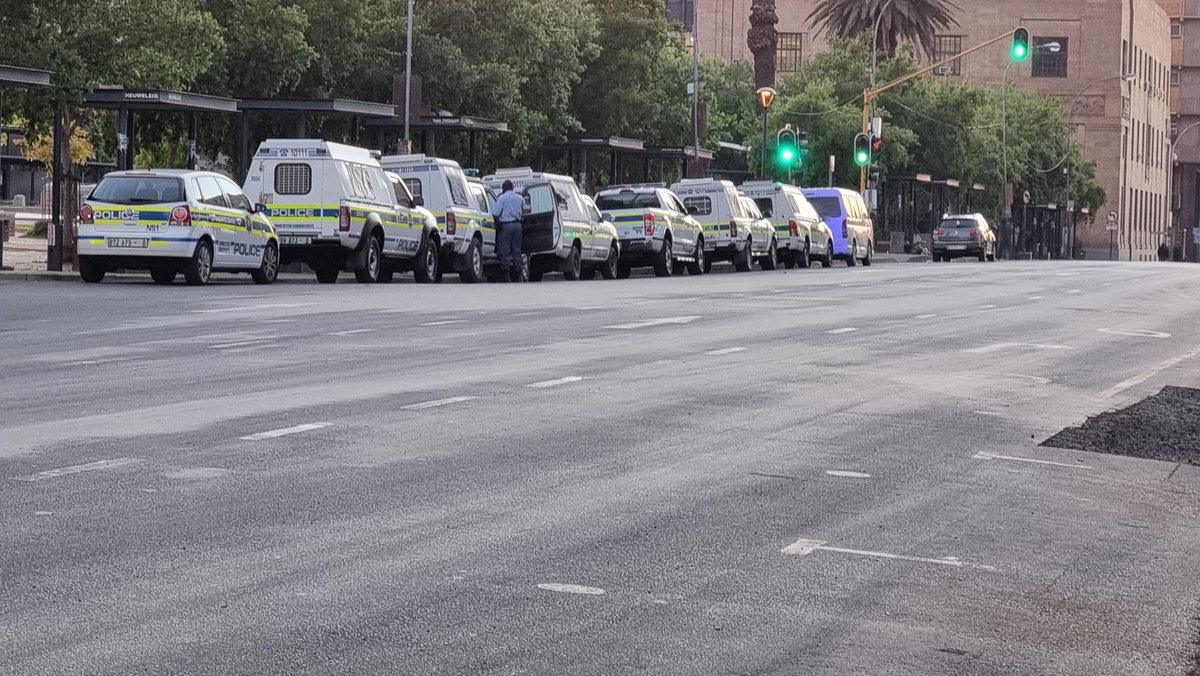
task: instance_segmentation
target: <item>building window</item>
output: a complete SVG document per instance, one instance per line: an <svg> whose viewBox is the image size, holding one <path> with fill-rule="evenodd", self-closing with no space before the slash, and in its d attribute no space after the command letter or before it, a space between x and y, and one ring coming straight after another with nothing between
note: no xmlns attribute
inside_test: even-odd
<svg viewBox="0 0 1200 676"><path fill-rule="evenodd" d="M962 53L962 36L954 35L937 35L935 39L933 59L935 63L940 62ZM941 75L961 75L961 59L957 59L940 67L935 73Z"/></svg>
<svg viewBox="0 0 1200 676"><path fill-rule="evenodd" d="M1033 37L1032 72L1032 77L1061 78L1067 78L1068 42L1067 37ZM1050 45L1056 42L1058 47L1057 52L1051 50Z"/></svg>
<svg viewBox="0 0 1200 676"><path fill-rule="evenodd" d="M1170 70L1170 85L1180 85L1180 72L1177 70Z"/></svg>
<svg viewBox="0 0 1200 676"><path fill-rule="evenodd" d="M1178 38L1182 36L1182 24L1177 21L1172 21L1170 28L1172 38Z"/></svg>
<svg viewBox="0 0 1200 676"><path fill-rule="evenodd" d="M1170 136L1173 140L1178 134L1178 122L1173 120L1170 124Z"/></svg>
<svg viewBox="0 0 1200 676"><path fill-rule="evenodd" d="M800 68L803 55L803 33L793 33L777 32L776 71L786 73L797 72Z"/></svg>
<svg viewBox="0 0 1200 676"><path fill-rule="evenodd" d="M695 8L695 0L667 0L665 6L665 14L668 21L681 23L685 32L691 33L694 29L693 23Z"/></svg>

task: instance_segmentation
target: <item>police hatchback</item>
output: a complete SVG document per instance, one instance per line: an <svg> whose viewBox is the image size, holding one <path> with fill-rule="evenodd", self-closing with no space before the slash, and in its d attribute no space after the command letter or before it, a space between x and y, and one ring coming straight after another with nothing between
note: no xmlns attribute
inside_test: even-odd
<svg viewBox="0 0 1200 676"><path fill-rule="evenodd" d="M278 243L274 228L259 205L254 205L233 181L217 173L190 170L158 169L111 172L102 178L79 210L78 243L80 277L86 282L100 282L108 271L120 269L148 270L156 284L170 284L181 271L188 285L205 285L214 271L249 272L256 283L269 284L276 280L280 261Z"/></svg>

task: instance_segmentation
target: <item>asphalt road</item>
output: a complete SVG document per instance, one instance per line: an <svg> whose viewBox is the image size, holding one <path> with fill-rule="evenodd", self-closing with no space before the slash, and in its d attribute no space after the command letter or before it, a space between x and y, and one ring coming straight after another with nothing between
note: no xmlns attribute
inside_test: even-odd
<svg viewBox="0 0 1200 676"><path fill-rule="evenodd" d="M1039 447L1058 430L1171 385L1200 387L1200 266L1041 262L920 264L528 285L385 286L221 283L202 289L135 283L0 282L0 673L9 674L1187 674L1200 630L1200 467Z"/></svg>

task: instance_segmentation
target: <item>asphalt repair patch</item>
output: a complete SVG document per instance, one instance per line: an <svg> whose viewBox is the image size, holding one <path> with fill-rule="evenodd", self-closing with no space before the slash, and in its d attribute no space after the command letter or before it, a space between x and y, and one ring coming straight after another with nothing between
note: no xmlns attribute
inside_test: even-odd
<svg viewBox="0 0 1200 676"><path fill-rule="evenodd" d="M1190 464L1200 467L1200 389L1167 386L1157 393L1121 410L1107 412L1088 419L1082 426L1066 428L1041 444L1045 446Z"/></svg>

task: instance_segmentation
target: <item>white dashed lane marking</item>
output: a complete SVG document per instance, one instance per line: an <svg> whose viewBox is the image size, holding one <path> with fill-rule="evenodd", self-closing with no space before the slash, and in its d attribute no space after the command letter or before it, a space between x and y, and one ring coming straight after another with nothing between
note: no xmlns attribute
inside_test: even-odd
<svg viewBox="0 0 1200 676"><path fill-rule="evenodd" d="M871 478L871 475L867 473L853 471L833 470L829 470L824 473L831 476L843 478Z"/></svg>
<svg viewBox="0 0 1200 676"><path fill-rule="evenodd" d="M407 405L401 408L405 410L416 411L445 406L472 400L476 398L472 396L459 396L423 402Z"/></svg>
<svg viewBox="0 0 1200 676"><path fill-rule="evenodd" d="M467 320L461 319L457 319L453 320L449 320L435 321L418 324L421 326L430 327L451 325L463 323L467 323Z"/></svg>
<svg viewBox="0 0 1200 676"><path fill-rule="evenodd" d="M360 329L332 332L325 335L333 336L346 336L355 335L378 331L378 329L369 328L367 329Z"/></svg>
<svg viewBox="0 0 1200 676"><path fill-rule="evenodd" d="M859 329L855 327L845 327L836 329L827 331L828 334L835 334L833 335L844 334L853 332L857 332Z"/></svg>
<svg viewBox="0 0 1200 676"><path fill-rule="evenodd" d="M32 475L12 477L14 480L31 482L60 477L84 472L108 469L142 462L140 458L130 458L126 457L71 466L39 472Z"/></svg>
<svg viewBox="0 0 1200 676"><path fill-rule="evenodd" d="M678 325L687 324L701 318L700 316L680 316L650 320L626 324L613 325L602 327L606 329L625 330L632 330L652 327L664 325Z"/></svg>
<svg viewBox="0 0 1200 676"><path fill-rule="evenodd" d="M722 356L742 352L748 348L742 347L730 347L706 352L707 355L714 356Z"/></svg>
<svg viewBox="0 0 1200 676"><path fill-rule="evenodd" d="M580 585L557 583L543 583L536 586L540 589L562 593L589 595L601 595L605 594L604 589Z"/></svg>
<svg viewBox="0 0 1200 676"><path fill-rule="evenodd" d="M267 431L240 437L241 440L252 441L257 441L276 438L289 435L297 434L327 427L333 423L320 422L322 423L312 423L302 424L290 427Z"/></svg>
<svg viewBox="0 0 1200 676"><path fill-rule="evenodd" d="M988 460L1003 460L1070 468L1088 470L1093 469L1089 466L1080 464L1066 463L1037 459L995 454L987 452L980 452L971 457L975 459Z"/></svg>
<svg viewBox="0 0 1200 676"><path fill-rule="evenodd" d="M569 376L561 378L533 383L527 385L528 388L533 388L537 389L546 388L582 381L584 378L580 376Z"/></svg>
<svg viewBox="0 0 1200 676"><path fill-rule="evenodd" d="M800 539L780 551L785 555L806 556L817 551L837 552L859 556L943 565L963 568L964 567L984 570L995 571L995 567L965 562L955 557L946 557L938 559L895 554L881 552L832 547L827 547L823 541Z"/></svg>

